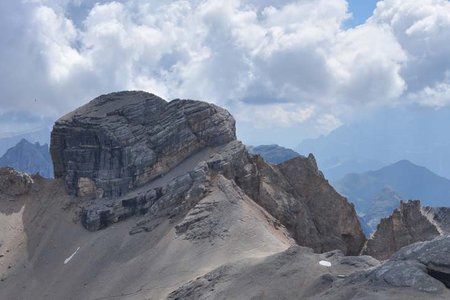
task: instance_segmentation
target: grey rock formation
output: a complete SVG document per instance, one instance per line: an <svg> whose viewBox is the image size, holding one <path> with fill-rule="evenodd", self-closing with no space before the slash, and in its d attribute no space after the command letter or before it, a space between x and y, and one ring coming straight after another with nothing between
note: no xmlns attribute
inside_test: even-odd
<svg viewBox="0 0 450 300"><path fill-rule="evenodd" d="M325 179L319 170L313 155L306 157L298 157L282 164L275 166L268 165L261 160L256 159L259 183L251 183L247 186L250 191L257 185L258 189L251 197L264 207L283 223L293 234L294 238L300 245L310 247L319 252L341 249L347 254L358 254L355 250L362 247L366 239L360 227L353 205L348 203L346 199L338 194Z"/></svg>
<svg viewBox="0 0 450 300"><path fill-rule="evenodd" d="M145 214L148 218L148 224L152 224L152 220L163 217L175 218L188 213L202 198L219 188L210 184L218 175L234 182L238 193L244 194L267 210L279 223L287 228L299 245L311 247L317 252L322 252L339 249L348 254L358 254L365 241L353 207L329 185L318 170L312 155L307 158L297 158L289 163L276 166L267 164L258 156L251 156L239 141L234 141L216 148L208 158L198 158L199 162L193 170L173 178L171 171L166 176L166 180L155 181L133 193L114 199L93 200L83 210L81 219L87 229L94 231L137 214ZM177 226L177 233L183 233L194 222L201 221L204 215L198 210L193 216ZM131 232L148 231L147 223L135 228ZM231 192L226 196L233 198Z"/></svg>
<svg viewBox="0 0 450 300"><path fill-rule="evenodd" d="M16 171L15 169L7 167L2 167L0 170L0 193L9 196L18 196L26 194L30 191L33 181L31 177L27 174L22 172Z"/></svg>
<svg viewBox="0 0 450 300"><path fill-rule="evenodd" d="M317 294L329 288L339 280L339 276L345 276L360 271L365 271L369 268L378 266L380 262L370 257L345 257L339 250L323 254L319 257L308 248L293 246L287 250L264 259L250 262L246 261L222 266L181 286L169 295L168 299L263 299L314 299ZM319 259L325 259L331 263L332 267L328 268L318 265ZM322 275L314 276L321 271L325 271Z"/></svg>
<svg viewBox="0 0 450 300"><path fill-rule="evenodd" d="M279 164L299 156L301 156L300 154L291 149L285 148L275 144L273 145L263 145L252 147L253 146L248 147L249 152L253 154L257 154L261 155L264 159L266 161L273 164Z"/></svg>
<svg viewBox="0 0 450 300"><path fill-rule="evenodd" d="M156 219L163 217L175 219L186 214L203 198L221 187L217 184L211 185L219 175L235 183L238 193L242 193L261 206L290 231L297 244L310 247L319 252L339 249L348 254L358 254L365 241L354 208L330 186L318 169L314 157L298 157L286 163L278 165L267 164L260 156L250 155L244 145L235 140L235 122L232 116L224 109L202 102L187 100L175 100L168 103L153 95L141 92L121 92L100 97L57 121L53 130L51 150L54 162L56 177L63 177L70 193L93 199L85 204L81 212L81 221L87 229L95 231L135 215L147 215L148 222L131 230L131 233L151 230ZM203 215L199 215L176 227L180 235Z"/></svg>
<svg viewBox="0 0 450 300"><path fill-rule="evenodd" d="M382 219L375 233L367 242L362 253L373 256L378 259L388 259L395 252L403 247L416 242L430 240L441 235L450 233L449 229L450 219L450 209L446 208L440 208L422 207L420 201L415 201L401 202L400 208L396 209L390 217Z"/></svg>
<svg viewBox="0 0 450 300"><path fill-rule="evenodd" d="M48 145L46 144L41 145L38 141L34 144L23 138L18 144L8 150L0 159L0 166L6 166L14 168L17 170L31 174L39 173L43 177L49 178L53 177L53 168Z"/></svg>
<svg viewBox="0 0 450 300"><path fill-rule="evenodd" d="M354 207L335 191L319 170L314 156L298 157L278 165L269 164L258 155L251 155L242 143L235 139L234 120L226 111L202 102L178 100L168 103L158 97L140 92L122 92L101 97L58 121L53 132L52 153L59 179L44 179L36 177L29 193L18 197L19 201L0 201L0 223L4 229L0 231L0 298L11 299L168 299L415 299L450 299L449 237L407 246L383 263L369 256L345 256L359 253L365 241ZM407 236L406 244L418 237L442 235L450 228L449 209L424 208L414 201L403 205L378 233L379 240L372 243L379 249L382 242L399 246L397 235ZM0 175L1 191L27 193L31 184L26 176L7 168L5 177Z"/></svg>
<svg viewBox="0 0 450 300"><path fill-rule="evenodd" d="M357 272L340 282L336 282L332 288L326 292L321 294L319 299L435 299L448 299L450 284L450 236L442 236L429 241L416 243L403 248L396 253L387 261L383 264L372 269L361 272ZM363 290L367 293L365 297L355 297L356 293Z"/></svg>
<svg viewBox="0 0 450 300"><path fill-rule="evenodd" d="M189 156L206 147L224 144L235 139L235 121L227 111L214 105L198 101L182 100L174 100L169 103L155 95L143 92L120 92L101 96L57 121L54 126L51 137L51 150L56 178L64 178L69 193L81 196L98 197L120 196L164 174Z"/></svg>

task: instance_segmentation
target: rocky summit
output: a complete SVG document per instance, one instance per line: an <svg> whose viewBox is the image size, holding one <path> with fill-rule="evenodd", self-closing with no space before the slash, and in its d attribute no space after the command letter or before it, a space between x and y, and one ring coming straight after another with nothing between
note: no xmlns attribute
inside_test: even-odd
<svg viewBox="0 0 450 300"><path fill-rule="evenodd" d="M234 118L224 109L205 102L179 99L168 101L146 92L120 92L101 96L58 120L54 125L50 146L56 179L33 177L8 169L0 171L0 225L4 230L0 231L0 299L272 299L401 299L405 295L410 299L444 299L448 297L446 260L443 256L426 257L427 249L446 252L447 243L441 231L446 225L448 211L421 210L421 216L433 224L443 224L438 231L443 237L432 246L418 249L415 256L402 249L385 263L370 256L359 256L366 242L353 206L330 185L318 168L314 155L296 157L276 165L268 163L259 155L249 153L246 146L236 139ZM429 283L429 288L421 286L418 281ZM404 223L412 224L401 212ZM389 249L389 255L403 243ZM374 247L366 243L366 251ZM424 233L430 232L424 224Z"/></svg>
<svg viewBox="0 0 450 300"><path fill-rule="evenodd" d="M300 245L311 247L320 252L338 249L354 254L359 252L365 240L355 214L354 208L329 185L317 167L314 157L299 157L278 166L272 166L259 157L249 154L244 145L236 140L234 119L226 110L204 102L188 100L175 100L168 102L154 95L142 92L122 92L102 96L58 120L53 128L51 150L55 168L55 176L63 179L70 194L94 199L83 206L81 217L83 225L90 230L98 230L137 214L147 215L150 219L179 216L187 213L216 188L215 180L219 174L235 183L235 187L265 209L290 231Z"/></svg>
<svg viewBox="0 0 450 300"><path fill-rule="evenodd" d="M153 179L163 175L186 158L206 147L224 144L235 139L235 121L227 111L214 105L203 102L184 100L174 100L169 103L155 95L143 92L121 92L101 96L58 120L54 126L51 136L51 145L50 149L54 165L55 178L64 178L68 192L80 196L112 197L123 195L132 189L149 182Z"/></svg>

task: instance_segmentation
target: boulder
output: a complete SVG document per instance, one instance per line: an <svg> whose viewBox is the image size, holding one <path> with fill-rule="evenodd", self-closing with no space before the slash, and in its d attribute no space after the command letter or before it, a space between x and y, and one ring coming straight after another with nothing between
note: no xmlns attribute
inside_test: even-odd
<svg viewBox="0 0 450 300"><path fill-rule="evenodd" d="M18 196L23 195L29 193L30 190L33 183L33 179L28 174L21 172L9 167L2 167L0 170L0 193L9 196Z"/></svg>

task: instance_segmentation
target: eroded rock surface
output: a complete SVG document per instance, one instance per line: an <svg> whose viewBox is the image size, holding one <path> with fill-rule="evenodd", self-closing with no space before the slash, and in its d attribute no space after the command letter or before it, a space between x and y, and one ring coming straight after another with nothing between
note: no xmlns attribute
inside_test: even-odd
<svg viewBox="0 0 450 300"><path fill-rule="evenodd" d="M450 215L450 210L447 208L438 208L422 207L419 201L415 201L401 202L400 208L396 209L390 217L381 220L380 224L378 225L377 230L367 242L362 253L381 259L388 259L395 252L401 248L416 242L432 240L434 238L449 233Z"/></svg>
<svg viewBox="0 0 450 300"><path fill-rule="evenodd" d="M388 260L384 264L362 272L357 272L349 276L343 280L334 284L329 290L319 295L318 299L448 299L450 296L450 255L450 236L440 236L431 241L414 243L401 249Z"/></svg>
<svg viewBox="0 0 450 300"><path fill-rule="evenodd" d="M206 147L224 144L235 139L235 122L232 116L225 110L212 104L198 101L182 100L174 100L169 103L155 95L143 92L119 92L98 97L87 104L61 118L55 123L51 137L51 152L54 165L55 178L64 178L69 193L83 196L87 180L91 180L98 191L91 193L92 187L87 187L89 196L95 195L108 197L113 196L120 196L164 174L191 155Z"/></svg>
<svg viewBox="0 0 450 300"><path fill-rule="evenodd" d="M140 92L123 92L102 96L58 120L54 127L51 147L56 177L63 177L70 193L93 199L81 211L81 221L88 230L98 230L135 215L146 215L150 225L154 219L165 217L175 218L189 213L204 198L217 190L221 185L210 185L219 175L234 183L238 190L262 207L290 232L298 244L310 247L319 252L339 249L349 254L358 254L365 241L354 208L330 186L318 169L314 157L298 157L277 166L266 163L259 155L250 155L244 145L235 139L235 120L226 110L203 102L188 100L175 100L168 102L151 94ZM191 223L204 217L199 213L198 217L193 217L177 227L179 233L184 232ZM155 225L135 227L131 232L147 231Z"/></svg>
<svg viewBox="0 0 450 300"><path fill-rule="evenodd" d="M0 193L9 196L18 196L26 194L30 191L33 180L28 174L21 172L9 167L2 167L0 170Z"/></svg>

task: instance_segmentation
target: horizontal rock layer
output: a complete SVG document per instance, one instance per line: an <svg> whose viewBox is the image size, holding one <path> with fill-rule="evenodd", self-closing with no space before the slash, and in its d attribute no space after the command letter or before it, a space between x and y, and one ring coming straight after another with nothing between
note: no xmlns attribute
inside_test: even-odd
<svg viewBox="0 0 450 300"><path fill-rule="evenodd" d="M354 208L330 186L318 169L314 157L300 157L279 166L268 165L260 156L251 155L240 142L234 141L214 149L208 159L199 162L194 169L163 184L151 184L130 195L111 200L95 200L83 210L82 217L83 224L90 230L97 230L136 214L145 214L150 221L162 217L176 217L186 214L203 198L218 188L210 183L219 175L235 182L238 193L244 194L261 206L287 228L299 245L311 247L318 252L339 249L349 254L358 254L366 240L358 223ZM178 232L184 232L187 223L178 225ZM147 231L146 225L132 230ZM197 220L198 215L191 220Z"/></svg>
<svg viewBox="0 0 450 300"><path fill-rule="evenodd" d="M98 97L84 106L61 118L55 123L51 137L51 153L54 165L55 178L64 178L68 192L79 196L98 197L114 197L124 195L129 191L150 181L155 178L164 174L189 156L206 147L224 144L235 139L235 121L227 111L214 105L199 101L183 100L174 100L169 103L154 95L143 92L119 92Z"/></svg>

